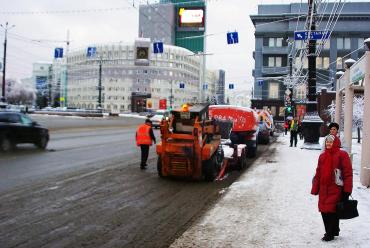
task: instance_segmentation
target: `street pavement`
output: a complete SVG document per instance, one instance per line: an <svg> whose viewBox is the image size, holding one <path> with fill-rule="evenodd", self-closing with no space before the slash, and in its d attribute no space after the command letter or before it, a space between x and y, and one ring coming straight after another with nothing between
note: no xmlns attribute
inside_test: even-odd
<svg viewBox="0 0 370 248"><path fill-rule="evenodd" d="M354 164L354 182L353 197L359 201L359 208L360 217L340 222L341 235L329 243L321 241L324 231L322 220L317 205L318 197L310 195L311 185L320 151L301 149L303 141L299 141L298 147L289 147L289 136L279 136L277 142L273 143L269 156L260 156L245 173L225 191L219 191L223 195L217 203L200 219L172 244L171 248L186 247L306 247L369 247L370 239L368 233L370 229L370 190L360 185L359 178L358 164Z"/></svg>

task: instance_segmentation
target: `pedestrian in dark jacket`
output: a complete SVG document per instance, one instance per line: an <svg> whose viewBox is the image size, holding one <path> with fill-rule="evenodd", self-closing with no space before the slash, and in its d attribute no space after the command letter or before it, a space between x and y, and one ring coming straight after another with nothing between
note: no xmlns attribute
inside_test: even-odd
<svg viewBox="0 0 370 248"><path fill-rule="evenodd" d="M141 150L141 159L140 168L142 169L146 169L147 164L146 164L148 157L149 152L149 148L152 144L153 142L156 143L156 139L153 132L152 126L152 122L150 119L146 119L144 124L141 124L138 128L136 134L136 140L137 146L140 146Z"/></svg>
<svg viewBox="0 0 370 248"><path fill-rule="evenodd" d="M311 191L311 194L315 195L319 195L318 208L321 213L325 229L325 234L322 240L325 241L330 241L334 239L334 236L339 236L339 220L336 214L336 206L339 201L346 201L351 193L353 184L352 165L349 157L347 153L339 148L338 143L335 143L335 137L332 135L328 135L325 140L326 149L320 156L318 161L318 165L316 169L316 173L313 179L313 183Z"/></svg>

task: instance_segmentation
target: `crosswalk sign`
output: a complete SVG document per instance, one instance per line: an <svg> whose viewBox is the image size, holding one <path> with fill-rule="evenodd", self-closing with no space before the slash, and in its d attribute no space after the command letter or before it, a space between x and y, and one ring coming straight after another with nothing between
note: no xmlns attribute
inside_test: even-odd
<svg viewBox="0 0 370 248"><path fill-rule="evenodd" d="M153 46L154 53L163 53L163 42L155 42L154 41Z"/></svg>

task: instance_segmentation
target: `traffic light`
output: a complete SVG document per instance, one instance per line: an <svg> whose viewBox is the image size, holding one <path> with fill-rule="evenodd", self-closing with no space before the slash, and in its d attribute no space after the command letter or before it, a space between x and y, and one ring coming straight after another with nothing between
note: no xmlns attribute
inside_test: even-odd
<svg viewBox="0 0 370 248"><path fill-rule="evenodd" d="M288 114L292 113L292 107L290 106L287 107L287 112Z"/></svg>

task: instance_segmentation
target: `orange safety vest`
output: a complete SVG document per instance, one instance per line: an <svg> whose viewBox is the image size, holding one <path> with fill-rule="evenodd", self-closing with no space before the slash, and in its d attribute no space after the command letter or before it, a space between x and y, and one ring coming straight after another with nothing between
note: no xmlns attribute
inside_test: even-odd
<svg viewBox="0 0 370 248"><path fill-rule="evenodd" d="M137 146L144 145L152 145L152 140L150 136L150 129L151 127L145 124L143 124L139 126L136 133L136 140Z"/></svg>

